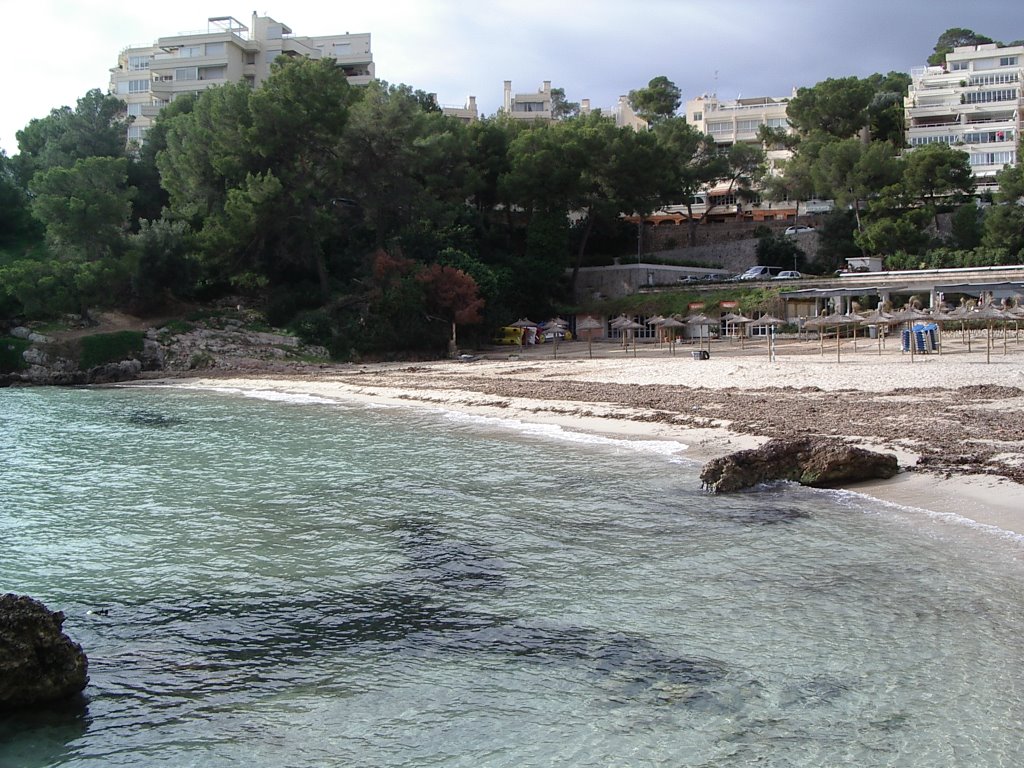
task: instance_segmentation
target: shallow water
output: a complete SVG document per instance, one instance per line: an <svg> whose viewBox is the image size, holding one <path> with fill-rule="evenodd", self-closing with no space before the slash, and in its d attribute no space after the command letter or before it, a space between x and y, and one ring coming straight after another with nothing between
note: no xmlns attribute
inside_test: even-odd
<svg viewBox="0 0 1024 768"><path fill-rule="evenodd" d="M65 630L88 650L91 680L84 710L0 719L0 765L349 766L629 766L1020 765L1024 752L1019 735L1024 715L1024 574L1020 541L850 495L788 487L713 499L700 492L696 466L679 459L677 444L590 439L553 430L427 411L353 408L307 397L256 399L235 393L125 388L101 390L0 390L0 590L32 595L67 614Z"/></svg>

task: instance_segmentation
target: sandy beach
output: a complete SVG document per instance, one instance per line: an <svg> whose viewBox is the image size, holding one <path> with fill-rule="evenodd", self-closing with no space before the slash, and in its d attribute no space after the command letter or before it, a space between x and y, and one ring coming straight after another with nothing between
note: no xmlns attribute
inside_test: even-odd
<svg viewBox="0 0 1024 768"><path fill-rule="evenodd" d="M863 339L856 350L848 339L838 356L834 346L822 348L818 342L781 340L771 360L764 340L741 344L727 340L712 343L709 359L694 359L692 346L648 343L630 349L611 342L547 344L532 348L495 348L457 361L325 366L298 371L220 371L162 382L178 386L301 393L337 400L446 409L501 418L555 424L565 429L640 439L670 439L689 446L683 456L698 463L778 437L821 435L897 454L902 472L891 480L865 483L847 488L891 503L956 516L1024 536L1024 348L1011 340L986 352L982 339L976 338L969 353L964 345L948 342L943 353L911 356Z"/></svg>

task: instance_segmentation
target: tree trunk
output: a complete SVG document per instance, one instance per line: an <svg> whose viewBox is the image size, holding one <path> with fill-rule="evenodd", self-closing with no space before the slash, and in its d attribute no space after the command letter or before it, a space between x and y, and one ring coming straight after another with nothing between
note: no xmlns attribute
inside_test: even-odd
<svg viewBox="0 0 1024 768"><path fill-rule="evenodd" d="M592 228L593 221L592 214L592 210L588 207L586 225L581 237L581 242L576 255L570 282L570 295L575 297L575 290L578 273L583 261L585 250Z"/></svg>

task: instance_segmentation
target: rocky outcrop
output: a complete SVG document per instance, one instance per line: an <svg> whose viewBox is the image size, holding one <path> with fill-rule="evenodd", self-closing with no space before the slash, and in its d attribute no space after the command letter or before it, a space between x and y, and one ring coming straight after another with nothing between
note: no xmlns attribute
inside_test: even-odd
<svg viewBox="0 0 1024 768"><path fill-rule="evenodd" d="M864 480L890 478L899 471L896 455L881 453L822 438L802 438L798 439L774 439L755 449L739 451L707 462L701 473L702 486L713 492L729 492L751 487L760 483L781 480L793 481L812 487L833 487Z"/></svg>
<svg viewBox="0 0 1024 768"><path fill-rule="evenodd" d="M86 655L81 647L62 632L64 613L51 611L40 602L29 597L7 594L0 597L0 711L64 701L80 693L88 682Z"/></svg>

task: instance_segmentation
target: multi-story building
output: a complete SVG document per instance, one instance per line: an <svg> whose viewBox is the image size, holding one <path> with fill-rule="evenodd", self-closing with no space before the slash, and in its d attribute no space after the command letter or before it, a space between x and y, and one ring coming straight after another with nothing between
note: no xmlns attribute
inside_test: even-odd
<svg viewBox="0 0 1024 768"><path fill-rule="evenodd" d="M946 56L945 65L914 68L911 72L912 82L905 100L906 141L912 148L940 141L967 153L979 190L993 189L995 173L1007 165L1015 165L1017 161L1017 144L1022 124L1022 100L1021 81L1024 76L1024 46L999 47L995 44L957 47Z"/></svg>
<svg viewBox="0 0 1024 768"><path fill-rule="evenodd" d="M550 121L553 117L552 108L551 81L544 81L541 87L538 91L530 93L512 93L512 80L505 80L502 112L516 119Z"/></svg>
<svg viewBox="0 0 1024 768"><path fill-rule="evenodd" d="M444 105L439 105L443 113L447 116L452 117L466 123L476 122L479 118L479 114L475 96L470 95L464 106Z"/></svg>
<svg viewBox="0 0 1024 768"><path fill-rule="evenodd" d="M151 46L127 47L120 53L117 66L111 69L110 92L127 102L128 114L134 118L128 130L128 140L141 143L159 110L180 95L197 93L212 86L242 81L255 88L269 76L271 63L279 56L303 56L315 59L328 58L335 60L344 70L353 84L365 85L374 77L374 67L370 45L370 34L345 34L311 37L294 36L288 26L271 18L253 13L250 29L232 17L209 17L206 30L161 37Z"/></svg>
<svg viewBox="0 0 1024 768"><path fill-rule="evenodd" d="M686 120L699 131L711 137L719 147L727 147L737 143L759 143L758 131L761 126L793 132L787 118L789 97L767 97L741 98L734 100L719 100L716 95L705 94L686 102ZM778 163L790 159L793 153L789 150L766 147L766 160L769 172L775 172Z"/></svg>

